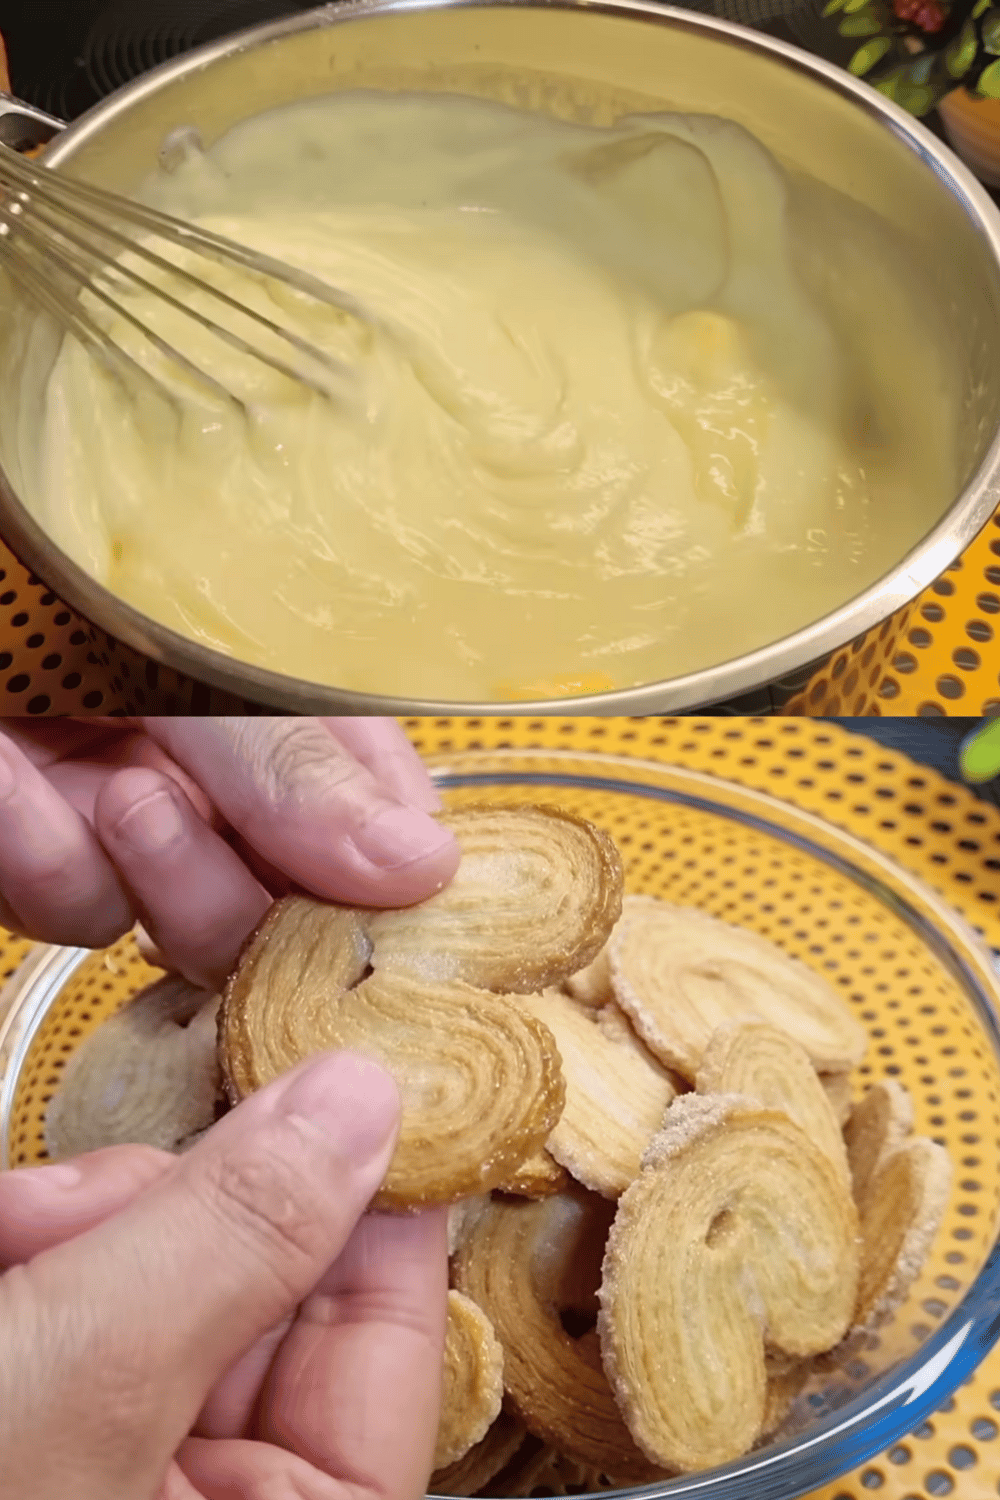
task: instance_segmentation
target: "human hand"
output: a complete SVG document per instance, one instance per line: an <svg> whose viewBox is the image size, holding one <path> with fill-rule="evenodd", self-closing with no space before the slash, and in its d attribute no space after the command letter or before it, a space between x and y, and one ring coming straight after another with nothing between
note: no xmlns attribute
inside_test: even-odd
<svg viewBox="0 0 1000 1500"><path fill-rule="evenodd" d="M451 878L460 857L453 837L430 817L440 803L419 758L393 720L372 718L246 718L5 720L0 735L0 924L41 940L100 948L141 922L172 965L195 982L215 988L230 971L241 945L274 897L295 884L328 899L375 906L408 904L424 898Z"/></svg>
<svg viewBox="0 0 1000 1500"><path fill-rule="evenodd" d="M361 1215L387 1169L398 1126L398 1096L391 1079L374 1064L344 1053L311 1059L238 1106L180 1159L145 1147L116 1147L55 1166L0 1174L0 1325L0 1446L3 1492L22 1500L381 1500L418 1500L429 1477L437 1427L447 1283L445 1216L442 1211L411 1216Z"/></svg>

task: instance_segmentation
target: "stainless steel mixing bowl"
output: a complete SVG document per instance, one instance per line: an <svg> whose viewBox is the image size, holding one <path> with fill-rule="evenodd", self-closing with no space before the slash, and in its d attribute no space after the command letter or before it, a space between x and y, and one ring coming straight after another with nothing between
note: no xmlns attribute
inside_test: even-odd
<svg viewBox="0 0 1000 1500"><path fill-rule="evenodd" d="M713 668L632 689L520 705L521 711L643 714L707 707L780 682L788 698L814 668L891 617L954 561L991 515L1000 497L1000 219L984 189L931 133L871 88L821 60L741 27L638 0L344 0L338 4L233 36L156 70L117 92L51 141L44 162L120 191L132 189L153 169L164 135L179 124L196 126L207 146L241 119L288 102L346 87L459 91L538 108L552 107L552 78L567 82L579 109L605 118L635 108L714 112L742 122L793 171L801 170L881 214L905 238L965 355L961 432L961 492L938 524L883 579L808 628ZM37 426L43 389L21 379L25 314L8 287L0 286L0 533L28 566L76 610L130 651L242 700L290 711L416 714L510 712L509 703L445 703L356 693L320 686L251 666L183 638L124 604L83 572L45 535L18 496L28 488L16 436ZM0 99L0 139L53 130L55 122Z"/></svg>

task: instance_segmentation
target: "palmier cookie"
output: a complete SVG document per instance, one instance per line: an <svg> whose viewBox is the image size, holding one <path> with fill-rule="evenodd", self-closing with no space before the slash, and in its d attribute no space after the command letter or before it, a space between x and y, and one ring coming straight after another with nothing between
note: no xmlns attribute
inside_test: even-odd
<svg viewBox="0 0 1000 1500"><path fill-rule="evenodd" d="M610 945L611 976L616 998L645 1042L662 1061L693 1081L709 1038L719 1025L742 1020L765 1021L799 1041L817 1069L834 1070L851 1067L864 1052L868 1035L827 980L756 933L724 923L699 910L675 907L650 897L630 900L628 912L615 930Z"/></svg>
<svg viewBox="0 0 1000 1500"><path fill-rule="evenodd" d="M544 994L524 997L518 1003L552 1032L559 1050L566 1087L566 1103L547 1141L548 1151L583 1185L609 1198L616 1198L638 1174L642 1153L652 1136L660 1129L666 1109L676 1093L666 1071L644 1051L612 1038L589 1012L560 991L548 990Z"/></svg>
<svg viewBox="0 0 1000 1500"><path fill-rule="evenodd" d="M552 1155L548 1148L544 1147L519 1166L511 1176L497 1186L497 1191L533 1199L550 1196L564 1190L570 1183L570 1174Z"/></svg>
<svg viewBox="0 0 1000 1500"><path fill-rule="evenodd" d="M527 1432L520 1420L502 1410L496 1420L482 1439L461 1458L451 1465L433 1472L429 1484L429 1493L433 1495L460 1496L473 1496L483 1490L513 1459L522 1445Z"/></svg>
<svg viewBox="0 0 1000 1500"><path fill-rule="evenodd" d="M861 1271L855 1321L858 1327L867 1331L879 1326L900 1304L925 1263L948 1204L952 1174L950 1158L944 1149L925 1137L911 1136L882 1155L858 1196L862 1234Z"/></svg>
<svg viewBox="0 0 1000 1500"><path fill-rule="evenodd" d="M590 1467L610 1470L635 1483L651 1476L653 1468L633 1444L595 1351L567 1331L560 1314L579 1313L582 1333L596 1314L595 1294L611 1208L604 1200L575 1186L570 1192L537 1201L496 1197L463 1238L454 1261L455 1284L485 1310L503 1347L506 1403L537 1438Z"/></svg>
<svg viewBox="0 0 1000 1500"><path fill-rule="evenodd" d="M588 965L565 980L562 989L581 1005L596 1010L614 1003L615 997L612 983L609 941ZM626 919L633 907L641 910L643 903L652 898L634 894L624 894L619 924Z"/></svg>
<svg viewBox="0 0 1000 1500"><path fill-rule="evenodd" d="M435 1471L455 1463L484 1438L499 1414L503 1395L503 1352L487 1316L476 1304L459 1292L453 1290L448 1293L447 1323L444 1353L441 1411L433 1463Z"/></svg>
<svg viewBox="0 0 1000 1500"><path fill-rule="evenodd" d="M216 1015L220 999L176 975L168 975L146 988L87 1037L69 1061L59 1087L49 1105L46 1117L46 1145L53 1161L117 1144L138 1143L175 1152L193 1135L212 1125L221 1086L216 1049Z"/></svg>
<svg viewBox="0 0 1000 1500"><path fill-rule="evenodd" d="M699 1094L746 1095L765 1107L783 1110L832 1161L847 1182L850 1178L843 1134L829 1097L803 1048L783 1032L764 1023L735 1023L719 1028L710 1039L697 1074L696 1087Z"/></svg>
<svg viewBox="0 0 1000 1500"><path fill-rule="evenodd" d="M621 1198L604 1259L598 1327L605 1368L635 1441L653 1462L685 1471L708 1468L740 1456L759 1438L768 1415L767 1350L802 1358L831 1348L847 1332L854 1310L858 1278L858 1215L842 1174L785 1114L737 1097L678 1097L668 1112L665 1129L648 1147L642 1173Z"/></svg>
<svg viewBox="0 0 1000 1500"><path fill-rule="evenodd" d="M336 907L295 895L274 904L249 942L226 988L219 1025L219 1054L228 1095L234 1103L318 1050L348 1048L382 1062L396 1079L403 1103L398 1146L375 1206L399 1208L454 1201L498 1186L543 1145L562 1108L564 1093L557 1048L547 1029L495 991L529 988L558 978L599 950L620 910L622 865L607 836L572 816L535 808L467 810L446 817L464 851L453 883L426 902L403 911L370 912Z"/></svg>
<svg viewBox="0 0 1000 1500"><path fill-rule="evenodd" d="M852 1108L844 1129L844 1134L856 1198L860 1199L865 1192L872 1176L881 1160L912 1134L914 1122L913 1103L907 1090L895 1079L886 1079L875 1082Z"/></svg>
<svg viewBox="0 0 1000 1500"><path fill-rule="evenodd" d="M848 1069L832 1072L822 1072L818 1074L839 1122L842 1128L846 1125L853 1107L852 1075Z"/></svg>

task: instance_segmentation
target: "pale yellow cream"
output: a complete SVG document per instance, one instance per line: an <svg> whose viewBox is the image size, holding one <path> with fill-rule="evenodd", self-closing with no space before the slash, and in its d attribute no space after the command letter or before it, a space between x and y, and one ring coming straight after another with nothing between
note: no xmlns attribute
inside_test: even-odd
<svg viewBox="0 0 1000 1500"><path fill-rule="evenodd" d="M344 360L354 374L334 401L294 387L143 297L142 316L247 400L249 415L205 396L126 329L122 336L137 357L187 394L176 409L124 386L67 339L49 383L39 518L77 562L144 613L238 658L306 679L367 691L466 700L554 695L668 678L727 659L810 622L884 573L945 509L955 489L955 402L941 356L885 253L847 285L836 244L810 243L808 221L789 217L789 187L774 160L740 127L712 117L645 116L600 131L469 99L350 93L312 101L249 122L151 185L151 201L319 275L373 310L376 328L220 268L211 274L234 296L254 303Z"/></svg>

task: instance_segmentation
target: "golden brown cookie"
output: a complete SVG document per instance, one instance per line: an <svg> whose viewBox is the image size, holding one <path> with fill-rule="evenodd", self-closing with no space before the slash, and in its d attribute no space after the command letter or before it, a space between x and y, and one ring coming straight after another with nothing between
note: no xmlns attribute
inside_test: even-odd
<svg viewBox="0 0 1000 1500"><path fill-rule="evenodd" d="M428 900L406 909L368 913L366 922L375 970L412 973L426 980L460 980L493 992L530 993L560 981L597 955L621 913L623 876L620 856L610 837L589 823L559 809L529 806L516 808L473 807L440 815L440 821L452 830L462 850L461 866L450 884Z"/></svg>
<svg viewBox="0 0 1000 1500"><path fill-rule="evenodd" d="M562 989L580 1004L594 1010L615 1003L615 998L611 973L609 940L591 963L565 980ZM620 922L626 918L633 907L639 907L650 898L626 893L623 897Z"/></svg>
<svg viewBox="0 0 1000 1500"><path fill-rule="evenodd" d="M447 1324L444 1354L441 1410L433 1464L435 1472L454 1464L483 1439L499 1414L503 1393L503 1352L485 1313L465 1295L453 1290L448 1293Z"/></svg>
<svg viewBox="0 0 1000 1500"><path fill-rule="evenodd" d="M140 993L87 1037L70 1059L46 1114L46 1144L53 1160L118 1144L141 1143L172 1151L180 1148L187 1138L211 1125L221 1088L215 1041L219 999L178 976L169 974Z"/></svg>
<svg viewBox="0 0 1000 1500"><path fill-rule="evenodd" d="M851 1073L845 1070L834 1072L820 1072L818 1075L830 1101L841 1128L847 1125L853 1106L853 1095Z"/></svg>
<svg viewBox="0 0 1000 1500"><path fill-rule="evenodd" d="M539 1201L495 1198L461 1243L454 1265L456 1285L485 1310L503 1347L507 1404L537 1438L588 1466L613 1469L615 1473L636 1483L650 1476L652 1467L635 1448L593 1349L585 1344L596 1312L595 1294L607 1228L613 1209L602 1198L575 1187L569 1192Z"/></svg>
<svg viewBox="0 0 1000 1500"><path fill-rule="evenodd" d="M453 1256L467 1229L489 1201L489 1194L461 1199L449 1206L447 1213L447 1234L449 1258Z"/></svg>
<svg viewBox="0 0 1000 1500"><path fill-rule="evenodd" d="M617 1197L638 1174L642 1152L660 1126L675 1092L663 1068L626 1042L613 1040L590 1012L559 991L550 989L539 995L523 997L518 1003L552 1032L559 1050L566 1087L566 1100L563 1112L548 1138L548 1151L583 1185L610 1198Z"/></svg>
<svg viewBox="0 0 1000 1500"><path fill-rule="evenodd" d="M622 872L616 849L603 833L571 815L529 807L505 809L467 809L445 816L462 848L462 861L452 884L427 901L404 911L353 911L297 895L274 904L245 949L227 985L220 1019L219 1053L228 1094L233 1103L318 1050L345 1048L373 1057L389 1068L401 1090L403 1113L398 1148L375 1206L397 1209L482 1193L504 1182L542 1147L563 1106L563 1087L557 1050L548 1030L495 991L528 989L561 978L600 949L620 911Z"/></svg>
<svg viewBox="0 0 1000 1500"><path fill-rule="evenodd" d="M429 1493L433 1495L460 1496L472 1496L483 1490L506 1466L522 1446L526 1433L523 1424L506 1412L502 1411L482 1440L455 1463L433 1473L429 1483Z"/></svg>
<svg viewBox="0 0 1000 1500"><path fill-rule="evenodd" d="M402 1118L397 1148L375 1206L391 1209L448 1202L482 1193L506 1178L544 1143L563 1106L563 1086L557 1048L546 1029L508 1000L459 982L428 981L403 973L366 972L371 951L358 914L295 895L272 906L227 988L220 1020L220 1051L229 1097L240 1099L316 1051L346 1049L375 1058L394 1076L401 1094Z"/></svg>
<svg viewBox="0 0 1000 1500"><path fill-rule="evenodd" d="M868 1331L878 1326L899 1306L924 1264L947 1207L952 1174L948 1152L928 1139L915 1135L883 1153L858 1195L862 1235L861 1272L855 1320L857 1326Z"/></svg>
<svg viewBox="0 0 1000 1500"><path fill-rule="evenodd" d="M569 1185L570 1175L564 1167L558 1163L547 1148L543 1148L519 1166L509 1178L497 1185L497 1190L510 1194L534 1199L550 1196L565 1189Z"/></svg>
<svg viewBox="0 0 1000 1500"><path fill-rule="evenodd" d="M629 1017L614 999L593 1012L599 1028L609 1039L633 1052L649 1067L655 1070L669 1083L674 1094L688 1091L691 1085L679 1073L663 1064L647 1046L637 1033Z"/></svg>
<svg viewBox="0 0 1000 1500"><path fill-rule="evenodd" d="M802 1045L816 1068L829 1071L848 1068L860 1058L867 1044L867 1034L830 984L821 976L756 933L724 923L702 911L672 906L650 897L630 899L628 911L616 929L609 945L614 994L644 1041L661 1060L693 1081L710 1036L720 1025L743 1020L765 1021L790 1035Z"/></svg>
<svg viewBox="0 0 1000 1500"><path fill-rule="evenodd" d="M858 1103L852 1107L844 1132L856 1199L864 1194L871 1177L882 1158L912 1134L914 1119L912 1100L905 1088L894 1079L884 1079L873 1084Z"/></svg>
<svg viewBox="0 0 1000 1500"><path fill-rule="evenodd" d="M529 1435L516 1455L487 1487L489 1496L497 1497L524 1497L591 1493L614 1486L615 1482L599 1471L587 1466Z"/></svg>
<svg viewBox="0 0 1000 1500"><path fill-rule="evenodd" d="M742 1455L758 1439L768 1414L767 1349L802 1358L834 1346L844 1334L853 1316L858 1277L858 1215L842 1174L785 1114L740 1098L688 1095L677 1099L668 1111L665 1129L648 1147L642 1173L621 1198L605 1254L598 1327L605 1368L635 1442L654 1462L684 1471L705 1469Z"/></svg>
<svg viewBox="0 0 1000 1500"><path fill-rule="evenodd" d="M784 1422L797 1398L805 1387L813 1367L811 1360L801 1360L779 1355L768 1355L765 1359L767 1379L767 1391L760 1435L761 1439L771 1437Z"/></svg>
<svg viewBox="0 0 1000 1500"><path fill-rule="evenodd" d="M698 1094L746 1095L767 1108L783 1110L831 1160L849 1181L847 1153L841 1128L827 1094L804 1049L785 1033L763 1023L737 1023L721 1026L710 1039L697 1072L696 1087Z"/></svg>

